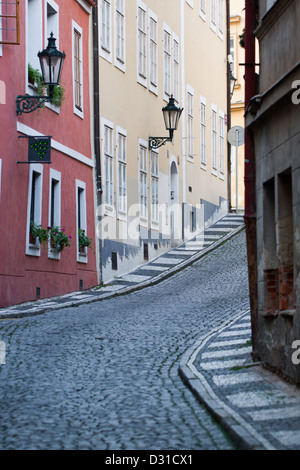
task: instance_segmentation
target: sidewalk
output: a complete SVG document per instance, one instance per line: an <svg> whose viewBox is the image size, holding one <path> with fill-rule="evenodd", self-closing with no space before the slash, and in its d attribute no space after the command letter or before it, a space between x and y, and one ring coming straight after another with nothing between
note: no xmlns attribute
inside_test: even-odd
<svg viewBox="0 0 300 470"><path fill-rule="evenodd" d="M300 388L287 383L274 374L266 370L258 363L253 363L251 356L251 334L250 311L238 315L229 322L201 338L185 353L180 363L179 372L183 380L196 396L209 410L220 425L228 432L238 449L263 450L300 450Z"/></svg>
<svg viewBox="0 0 300 470"><path fill-rule="evenodd" d="M129 274L116 278L107 285L83 291L74 292L62 296L28 302L5 308L0 308L0 319L11 318L18 318L26 316L41 314L53 310L75 306L110 298L117 295L122 295L157 283L192 263L244 228L244 220L241 214L230 213L224 217L189 241L161 255L157 258L138 268Z"/></svg>

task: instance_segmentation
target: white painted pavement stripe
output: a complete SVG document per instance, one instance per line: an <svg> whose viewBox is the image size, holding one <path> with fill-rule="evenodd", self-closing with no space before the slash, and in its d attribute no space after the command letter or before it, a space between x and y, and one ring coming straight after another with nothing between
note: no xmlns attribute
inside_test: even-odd
<svg viewBox="0 0 300 470"><path fill-rule="evenodd" d="M247 323L243 323L234 325L234 328L247 328L251 327L251 323L249 322L245 322Z"/></svg>
<svg viewBox="0 0 300 470"><path fill-rule="evenodd" d="M234 216L230 216L224 217L221 219L222 221L227 220L239 220L243 222L244 220L245 219L241 216L240 216L232 215Z"/></svg>
<svg viewBox="0 0 300 470"><path fill-rule="evenodd" d="M244 408L251 407L260 408L268 406L275 406L279 404L284 405L296 404L299 400L296 399L296 397L289 397L282 395L279 393L273 393L267 390L251 391L237 393L233 394L227 395L227 399L234 405L244 409Z"/></svg>
<svg viewBox="0 0 300 470"><path fill-rule="evenodd" d="M210 235L206 235L208 236L204 238L214 239L218 239L222 237L222 235L212 234Z"/></svg>
<svg viewBox="0 0 300 470"><path fill-rule="evenodd" d="M300 450L300 430L281 430L283 431L271 432L271 435L285 446L288 447L298 447Z"/></svg>
<svg viewBox="0 0 300 470"><path fill-rule="evenodd" d="M119 285L113 285L111 286L105 286L100 289L99 288L99 293L106 292L108 292L118 290L122 287Z"/></svg>
<svg viewBox="0 0 300 470"><path fill-rule="evenodd" d="M236 221L229 221L227 222L222 220L221 222L217 222L216 225L220 226L224 225L228 226L229 225L233 225L237 226L242 224L241 223Z"/></svg>
<svg viewBox="0 0 300 470"><path fill-rule="evenodd" d="M39 303L39 306L43 307L56 306L57 306L57 302L53 301L49 302L45 302ZM70 294L69 297L70 295L70 298L76 297Z"/></svg>
<svg viewBox="0 0 300 470"><path fill-rule="evenodd" d="M255 421L264 421L281 419L296 418L300 417L300 407L298 406L293 407L289 406L290 407L282 408L269 408L265 410L260 410L256 411L248 412L249 416Z"/></svg>
<svg viewBox="0 0 300 470"><path fill-rule="evenodd" d="M143 282L147 280L151 279L151 276L135 275L131 275L129 274L117 279L127 282Z"/></svg>
<svg viewBox="0 0 300 470"><path fill-rule="evenodd" d="M245 359L235 359L237 360L227 361L214 361L202 362L200 365L201 368L205 370L221 369L225 369L240 366L244 364L245 363Z"/></svg>
<svg viewBox="0 0 300 470"><path fill-rule="evenodd" d="M190 248L184 249L185 248L180 248L179 250L178 248L176 252L169 253L171 254L175 254L187 256L192 256L192 255L197 253L198 252L193 249L188 249Z"/></svg>
<svg viewBox="0 0 300 470"><path fill-rule="evenodd" d="M174 250L167 253L170 255L176 255L185 256L189 256L192 254L189 252L185 253L182 251L176 250L176 251Z"/></svg>
<svg viewBox="0 0 300 470"><path fill-rule="evenodd" d="M208 348L222 347L227 346L231 346L240 344L244 344L245 342L245 338L240 338L242 339L238 339L227 341L226 340L222 341L212 342L212 343L208 345Z"/></svg>
<svg viewBox="0 0 300 470"><path fill-rule="evenodd" d="M174 265L180 263L181 260L176 258L167 258L161 257L158 259L153 261L153 263L158 264L167 264Z"/></svg>
<svg viewBox="0 0 300 470"><path fill-rule="evenodd" d="M243 372L238 374L234 373L233 375L229 374L224 374L214 375L213 378L214 383L219 387L222 387L235 385L256 382L264 380L259 375L248 372Z"/></svg>
<svg viewBox="0 0 300 470"><path fill-rule="evenodd" d="M209 352L205 352L200 356L204 359L205 358L230 357L228 356L238 356L246 354L248 354L252 351L252 347L247 347L243 348L226 350L213 351Z"/></svg>
<svg viewBox="0 0 300 470"><path fill-rule="evenodd" d="M72 295L71 294L70 299L83 299L92 298L93 296L93 295L77 294L76 295Z"/></svg>
<svg viewBox="0 0 300 470"><path fill-rule="evenodd" d="M226 331L219 334L218 337L236 336L241 335L251 334L251 329L244 329L240 330L237 331L235 330L230 331Z"/></svg>
<svg viewBox="0 0 300 470"><path fill-rule="evenodd" d="M187 247L185 248L179 248L176 250L184 251L188 251L192 253L196 253L198 251L195 251L195 248L191 247Z"/></svg>
<svg viewBox="0 0 300 470"><path fill-rule="evenodd" d="M138 269L143 270L147 270L160 271L164 271L169 269L168 267L164 266L165 267L160 266L146 265L141 267Z"/></svg>
<svg viewBox="0 0 300 470"><path fill-rule="evenodd" d="M4 365L6 362L6 348L5 343L4 341L0 341L0 364Z"/></svg>
<svg viewBox="0 0 300 470"><path fill-rule="evenodd" d="M205 231L207 232L211 232L209 231L216 232L222 232L226 233L228 231L233 230L233 228L227 228L229 229L225 228L227 229L223 228L219 228L215 227L216 228L210 228Z"/></svg>

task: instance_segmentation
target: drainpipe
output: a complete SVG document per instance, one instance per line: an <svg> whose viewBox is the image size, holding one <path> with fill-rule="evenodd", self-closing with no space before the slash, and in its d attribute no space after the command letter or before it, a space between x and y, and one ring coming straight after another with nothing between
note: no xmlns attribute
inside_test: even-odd
<svg viewBox="0 0 300 470"><path fill-rule="evenodd" d="M231 86L230 75L231 77L230 68L230 64L228 60L228 57L230 53L230 0L226 0L226 13L227 35L227 53L226 57L227 61L227 130L231 129ZM227 167L228 179L227 183L228 203L228 208L230 212L232 207L231 202L231 146L228 141L227 146Z"/></svg>
<svg viewBox="0 0 300 470"><path fill-rule="evenodd" d="M101 207L102 201L102 188L101 165L100 142L100 104L99 81L99 50L98 27L98 0L94 0L95 5L93 9L93 14L92 18L93 24L93 82L94 91L93 89L94 105L94 140L96 180L96 227L98 234L102 231L97 229L101 223L101 215L98 215L98 212ZM99 283L102 284L102 239L97 237L97 240L99 252Z"/></svg>
<svg viewBox="0 0 300 470"><path fill-rule="evenodd" d="M259 360L257 349L258 317L257 290L257 243L256 220L256 197L255 158L253 132L245 127L245 213L244 218L246 230L249 289L251 315L252 337L252 357L254 361ZM257 0L245 0L245 110L251 99L256 93L255 64L255 41L254 30L256 26L256 14Z"/></svg>

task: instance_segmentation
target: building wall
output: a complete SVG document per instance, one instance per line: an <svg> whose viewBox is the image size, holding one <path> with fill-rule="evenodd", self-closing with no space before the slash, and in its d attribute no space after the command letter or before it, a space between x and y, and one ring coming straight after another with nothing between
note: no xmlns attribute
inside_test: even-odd
<svg viewBox="0 0 300 470"><path fill-rule="evenodd" d="M0 79L6 89L5 103L0 105L0 139L1 143L0 158L1 165L0 184L1 191L0 208L0 229L2 242L0 249L0 307L32 300L59 295L97 285L96 255L90 249L85 256L80 255L77 242L78 230L78 202L77 185L86 191L81 194L83 223L87 235L95 241L95 232L92 141L89 73L90 69L90 48L91 4L85 1L64 2L60 0L39 1L29 0L20 3L20 45L2 45L2 54L0 58ZM56 27L58 49L65 51L66 55L62 76L62 84L65 90L65 98L60 108L46 106L29 114L16 115L16 95L33 94L37 92L28 83L28 63L36 55L32 49L36 47L36 53L46 47L49 27ZM72 237L70 247L66 247L60 254L54 253L47 244L45 248L31 242L29 235L32 179L34 174L38 175L35 215L35 221L46 229L51 223L51 178L58 182L55 190L55 223L65 229L65 233ZM74 73L73 52L73 34L74 24L81 33L82 59L81 77L82 81L82 111L75 112L73 94ZM51 164L36 164L16 163L28 161L28 136L51 136Z"/></svg>
<svg viewBox="0 0 300 470"><path fill-rule="evenodd" d="M300 382L299 367L293 358L300 332L299 289L300 285L299 270L299 230L300 226L299 209L299 128L300 116L299 102L295 97L292 87L300 75L299 58L297 47L289 55L291 45L289 35L296 31L300 10L298 2L291 1L285 2L279 0L266 12L265 5L260 4L260 10L264 15L257 30L257 36L260 43L261 62L260 85L260 98L252 103L247 116L247 126L253 130L256 160L257 222L258 312L258 338L259 352L262 362L268 367L295 382ZM278 49L278 60L273 61L275 41ZM280 56L285 64L278 65ZM292 60L283 58L292 55Z"/></svg>
<svg viewBox="0 0 300 470"><path fill-rule="evenodd" d="M100 60L100 107L101 121L103 204L98 210L102 212L103 218L97 229L102 242L103 278L104 282L130 270L196 233L197 226L221 216L227 209L226 129L224 123L224 162L223 173L220 172L220 147L219 118L225 119L226 106L226 49L225 26L225 2L221 1L223 18L223 37L216 27L214 32L210 24L210 2L206 2L206 14L200 17L199 2L149 0L144 2L124 1L125 45L126 56L124 65L116 60L116 1L99 2ZM159 161L158 188L159 219L157 224L151 217L152 179L150 171L151 154L148 147L149 136L167 136L161 109L167 104L169 96L164 93L164 30L170 39L171 82L170 93L176 95L178 106L184 108L173 142L159 148L157 152ZM118 141L117 136L119 131L126 135L127 207L124 214L118 213ZM145 147L147 166L147 218L140 217L139 172L139 143ZM113 199L111 204L105 204L106 194L105 131L111 129L113 140L112 166L113 170L112 185ZM145 36L147 57L144 78L138 74L139 52L138 16L140 10L144 11L146 20ZM200 102L201 96L206 100L206 166L200 163ZM157 28L156 48L157 52L157 87L151 81L150 53L151 33L149 27L152 18ZM101 42L102 4L111 12L110 23L109 47L104 50ZM216 169L212 171L211 150L211 117L212 107L216 110L217 142ZM174 64L178 58L178 90L174 83ZM112 269L112 252L117 254L118 269ZM188 108L192 101L192 119L188 120ZM144 242L148 245L149 255L144 257Z"/></svg>
<svg viewBox="0 0 300 470"><path fill-rule="evenodd" d="M245 26L245 15L244 8L245 2L242 0L231 0L230 5L230 53L233 59L232 74L237 79L231 101L231 127L238 126L245 127L244 116L245 107L244 98L244 66L239 65L245 63L245 50L240 44L240 37L243 33ZM231 146L231 202L232 208L236 209L236 195L238 191L238 208L242 210L244 207L244 169L245 161L244 144L238 148L238 167L236 164L236 147ZM239 180L236 182L236 177Z"/></svg>

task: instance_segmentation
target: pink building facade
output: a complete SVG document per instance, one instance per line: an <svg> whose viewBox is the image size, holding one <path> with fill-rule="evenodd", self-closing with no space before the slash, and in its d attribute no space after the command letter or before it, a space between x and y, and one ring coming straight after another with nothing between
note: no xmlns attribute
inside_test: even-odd
<svg viewBox="0 0 300 470"><path fill-rule="evenodd" d="M14 16L11 2L0 1L0 43L0 117L0 308L40 298L53 297L97 285L95 214L93 131L91 100L92 92L92 0L26 0L16 1L16 19L9 16ZM57 49L66 53L61 80L64 95L61 103L49 104L28 114L16 115L16 95L40 95L37 85L39 77L37 73L31 85L29 71L40 70L37 53L46 48L51 31L56 39ZM59 232L67 238L62 250L56 237ZM91 246L81 246L82 234L92 239ZM50 163L45 162L43 151L50 147ZM29 150L34 157L34 162L29 163ZM43 243L42 237L46 230L46 238ZM33 226L39 230L34 233Z"/></svg>

